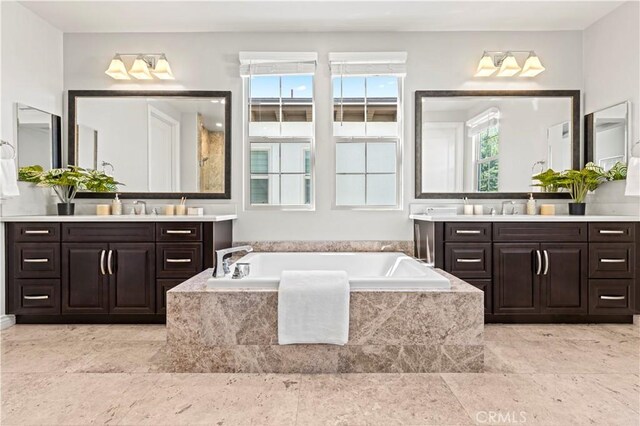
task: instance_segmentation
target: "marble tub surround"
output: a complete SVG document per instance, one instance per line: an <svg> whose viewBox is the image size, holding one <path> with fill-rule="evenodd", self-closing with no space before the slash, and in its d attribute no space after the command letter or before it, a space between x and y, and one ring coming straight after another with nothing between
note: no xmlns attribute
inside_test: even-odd
<svg viewBox="0 0 640 426"><path fill-rule="evenodd" d="M394 252L401 252L413 257L414 249L414 244L413 240L406 241L402 240L377 241L372 240L370 241L242 241L234 242L234 246L249 245L253 247L254 251L261 252L377 252L381 251Z"/></svg>
<svg viewBox="0 0 640 426"><path fill-rule="evenodd" d="M168 364L171 371L180 372L362 373L371 372L481 372L484 364L483 315L483 293L474 287L442 271L437 271L450 279L452 285L450 290L404 291L351 291L349 340L346 346L318 345L296 345L282 346L277 344L277 290L207 290L206 281L211 275L211 270L207 270L169 291L167 295L167 334Z"/></svg>

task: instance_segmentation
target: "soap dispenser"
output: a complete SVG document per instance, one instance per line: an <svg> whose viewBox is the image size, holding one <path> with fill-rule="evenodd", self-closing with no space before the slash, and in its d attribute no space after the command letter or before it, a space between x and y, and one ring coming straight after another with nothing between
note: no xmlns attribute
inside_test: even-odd
<svg viewBox="0 0 640 426"><path fill-rule="evenodd" d="M529 198L526 204L526 209L527 215L536 215L536 202L534 198L533 197L532 193L529 193Z"/></svg>
<svg viewBox="0 0 640 426"><path fill-rule="evenodd" d="M115 198L112 202L112 206L111 211L112 215L122 215L122 208L123 208L121 200L119 198L119 194L116 193Z"/></svg>

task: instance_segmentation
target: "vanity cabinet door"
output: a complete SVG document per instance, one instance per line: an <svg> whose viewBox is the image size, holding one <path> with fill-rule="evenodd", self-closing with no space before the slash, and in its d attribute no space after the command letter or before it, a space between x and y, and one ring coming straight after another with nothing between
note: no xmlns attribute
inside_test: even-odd
<svg viewBox="0 0 640 426"><path fill-rule="evenodd" d="M586 314L588 309L588 245L584 243L557 243L553 244L541 244L541 251L543 255L543 266L541 274L541 312L549 314Z"/></svg>
<svg viewBox="0 0 640 426"><path fill-rule="evenodd" d="M109 303L108 286L109 278L105 262L109 246L105 243L62 243L62 314L89 313L105 314L109 312Z"/></svg>
<svg viewBox="0 0 640 426"><path fill-rule="evenodd" d="M155 313L155 243L111 243L107 258L107 269L110 277L109 284L109 295L110 313L119 314L150 314Z"/></svg>
<svg viewBox="0 0 640 426"><path fill-rule="evenodd" d="M540 279L537 272L541 265L538 261L539 244L527 243L495 243L494 248L493 259L494 283L493 294L494 298L493 309L494 314L540 313Z"/></svg>

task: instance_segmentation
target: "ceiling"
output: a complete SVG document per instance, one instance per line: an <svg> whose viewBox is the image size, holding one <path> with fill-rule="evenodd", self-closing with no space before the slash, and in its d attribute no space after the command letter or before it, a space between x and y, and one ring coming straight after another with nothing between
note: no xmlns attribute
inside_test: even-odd
<svg viewBox="0 0 640 426"><path fill-rule="evenodd" d="M620 1L396 1L389 0L379 1L292 1L216 1L86 1L21 1L23 5L64 32L202 32L219 31L223 32L344 31L523 31L582 30L624 3Z"/></svg>

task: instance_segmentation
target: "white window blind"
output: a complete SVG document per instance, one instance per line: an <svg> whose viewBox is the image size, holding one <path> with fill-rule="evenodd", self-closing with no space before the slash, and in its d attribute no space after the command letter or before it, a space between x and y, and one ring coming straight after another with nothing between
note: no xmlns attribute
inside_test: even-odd
<svg viewBox="0 0 640 426"><path fill-rule="evenodd" d="M316 69L317 59L317 52L240 52L239 56L240 62L240 75L244 77L260 75L281 75L304 74L314 74Z"/></svg>
<svg viewBox="0 0 640 426"><path fill-rule="evenodd" d="M329 61L332 75L387 75L406 76L406 68L407 52L333 52L329 54Z"/></svg>

